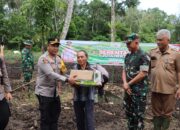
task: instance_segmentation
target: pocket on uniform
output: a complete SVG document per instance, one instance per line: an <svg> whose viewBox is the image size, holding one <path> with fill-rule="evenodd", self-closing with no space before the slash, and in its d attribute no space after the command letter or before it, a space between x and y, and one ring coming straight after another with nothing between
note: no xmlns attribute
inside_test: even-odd
<svg viewBox="0 0 180 130"><path fill-rule="evenodd" d="M174 70L175 68L174 60L168 60L168 62L166 64L166 68L169 70Z"/></svg>
<svg viewBox="0 0 180 130"><path fill-rule="evenodd" d="M158 61L154 59L152 60L151 61L151 68L154 68L156 66L157 62Z"/></svg>

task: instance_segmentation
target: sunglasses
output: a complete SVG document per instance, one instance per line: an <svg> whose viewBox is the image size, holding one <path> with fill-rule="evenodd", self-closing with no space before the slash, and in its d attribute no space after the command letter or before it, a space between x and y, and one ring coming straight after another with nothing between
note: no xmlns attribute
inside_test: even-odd
<svg viewBox="0 0 180 130"><path fill-rule="evenodd" d="M163 41L163 39L161 38L159 38L155 40L159 41Z"/></svg>
<svg viewBox="0 0 180 130"><path fill-rule="evenodd" d="M52 47L59 47L59 44L51 44Z"/></svg>

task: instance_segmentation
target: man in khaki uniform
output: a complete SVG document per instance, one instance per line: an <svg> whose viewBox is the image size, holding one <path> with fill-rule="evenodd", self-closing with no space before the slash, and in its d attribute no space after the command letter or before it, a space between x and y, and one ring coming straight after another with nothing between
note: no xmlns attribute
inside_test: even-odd
<svg viewBox="0 0 180 130"><path fill-rule="evenodd" d="M75 84L75 77L71 78L69 78L61 74L62 70L62 64L61 59L58 55L60 42L59 44L59 38L50 38L49 37L48 42L47 52L40 56L39 60L38 61L38 71L36 85L35 89L35 93L37 96L39 102L40 118L40 129L43 130L57 130L58 128L58 119L60 115L61 109L61 104L59 95L58 91L59 85L61 81L70 83L71 84Z"/></svg>
<svg viewBox="0 0 180 130"><path fill-rule="evenodd" d="M175 97L180 97L180 89L176 92L176 85L180 80L180 54L176 51L169 47L170 37L170 33L167 29L163 29L159 31L158 31L156 35L157 41L157 48L151 50L150 54L151 60L151 78L152 98L152 111L154 116L153 121L154 126L154 130L166 130L169 128L170 120L172 113L174 109L176 100ZM180 88L180 84L177 86Z"/></svg>
<svg viewBox="0 0 180 130"><path fill-rule="evenodd" d="M4 130L8 123L9 119L9 118L11 114L9 107L9 105L7 101L12 99L11 90L12 92L12 90L8 76L8 75L5 63L4 56L4 46L2 45L0 45L0 51L1 49L0 54L0 130Z"/></svg>

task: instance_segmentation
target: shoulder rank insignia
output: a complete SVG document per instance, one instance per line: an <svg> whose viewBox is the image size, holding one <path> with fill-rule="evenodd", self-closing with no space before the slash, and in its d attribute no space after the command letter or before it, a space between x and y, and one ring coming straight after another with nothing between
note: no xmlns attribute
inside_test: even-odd
<svg viewBox="0 0 180 130"><path fill-rule="evenodd" d="M48 60L45 58L43 58L43 63L46 64L48 63Z"/></svg>

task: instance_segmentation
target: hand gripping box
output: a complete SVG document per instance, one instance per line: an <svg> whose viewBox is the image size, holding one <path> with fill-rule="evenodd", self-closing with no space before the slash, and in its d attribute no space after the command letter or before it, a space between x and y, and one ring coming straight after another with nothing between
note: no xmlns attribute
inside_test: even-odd
<svg viewBox="0 0 180 130"><path fill-rule="evenodd" d="M101 81L102 75L101 77L101 72L97 70L71 70L70 75L70 77L77 76L76 78L77 80L77 84L79 85L88 86L86 87L91 86L100 86L102 85Z"/></svg>

